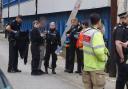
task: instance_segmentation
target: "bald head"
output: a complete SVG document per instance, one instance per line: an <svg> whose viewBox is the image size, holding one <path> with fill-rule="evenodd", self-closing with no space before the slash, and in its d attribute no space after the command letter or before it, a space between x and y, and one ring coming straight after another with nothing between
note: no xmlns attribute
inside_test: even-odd
<svg viewBox="0 0 128 89"><path fill-rule="evenodd" d="M77 23L79 23L77 18L73 18L75 19L71 19L71 24L75 26L79 24Z"/></svg>

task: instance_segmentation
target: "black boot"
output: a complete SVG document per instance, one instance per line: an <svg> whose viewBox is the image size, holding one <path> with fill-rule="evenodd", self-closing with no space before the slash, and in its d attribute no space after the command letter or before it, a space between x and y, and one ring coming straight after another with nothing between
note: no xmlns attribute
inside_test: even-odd
<svg viewBox="0 0 128 89"><path fill-rule="evenodd" d="M33 70L31 73L31 75L43 75L45 73L38 71L40 70Z"/></svg>
<svg viewBox="0 0 128 89"><path fill-rule="evenodd" d="M75 71L75 73L83 73L80 71Z"/></svg>
<svg viewBox="0 0 128 89"><path fill-rule="evenodd" d="M56 74L55 69L54 67L52 70L52 74Z"/></svg>
<svg viewBox="0 0 128 89"><path fill-rule="evenodd" d="M45 73L48 74L48 69L49 68L45 67Z"/></svg>
<svg viewBox="0 0 128 89"><path fill-rule="evenodd" d="M41 73L45 74L45 72L43 70L39 69L38 71Z"/></svg>
<svg viewBox="0 0 128 89"><path fill-rule="evenodd" d="M8 68L7 72L10 73L16 73L16 71L12 68Z"/></svg>
<svg viewBox="0 0 128 89"><path fill-rule="evenodd" d="M23 72L21 70L17 69L15 69L15 72Z"/></svg>

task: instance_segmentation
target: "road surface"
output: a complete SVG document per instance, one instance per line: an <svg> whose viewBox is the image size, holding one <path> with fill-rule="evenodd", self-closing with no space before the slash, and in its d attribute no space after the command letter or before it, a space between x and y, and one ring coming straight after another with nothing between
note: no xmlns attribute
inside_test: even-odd
<svg viewBox="0 0 128 89"><path fill-rule="evenodd" d="M30 66L31 60L31 54L29 51L29 61L27 65L25 65L23 64L23 60L19 58L19 69L23 70L22 71L22 73L18 73L12 74L7 73L8 56L8 42L5 38L4 40L4 36L0 34L0 67L3 71L11 83L14 89L84 89L82 81L82 76L81 76L78 74L73 73L73 74L64 73L64 59L61 57L59 57L59 59L57 63L57 74L55 75L51 74L51 70L49 70L49 74L48 75L36 76L31 76L31 64ZM105 89L116 89L114 88L115 86L115 79L110 78L106 77L106 82L107 80L106 87ZM43 70L43 65L42 68ZM75 68L76 70L76 67Z"/></svg>

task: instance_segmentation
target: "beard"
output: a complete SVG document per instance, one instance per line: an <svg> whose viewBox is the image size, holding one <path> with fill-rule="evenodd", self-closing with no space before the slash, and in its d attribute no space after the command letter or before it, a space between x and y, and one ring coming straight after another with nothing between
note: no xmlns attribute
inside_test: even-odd
<svg viewBox="0 0 128 89"><path fill-rule="evenodd" d="M57 29L53 28L50 28L50 31L55 31Z"/></svg>

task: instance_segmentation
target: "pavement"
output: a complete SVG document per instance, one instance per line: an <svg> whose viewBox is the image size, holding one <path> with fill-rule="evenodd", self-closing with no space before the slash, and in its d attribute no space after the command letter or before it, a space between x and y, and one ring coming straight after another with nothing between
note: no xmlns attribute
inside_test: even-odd
<svg viewBox="0 0 128 89"><path fill-rule="evenodd" d="M84 89L82 81L82 76L81 76L78 74L72 73L74 74L69 74L64 72L65 59L62 57L58 57L57 65L57 69L56 70L57 74L55 75L51 74L51 70L49 70L49 74L47 76L46 74L41 76L31 76L31 53L29 50L29 61L26 66L25 64L24 66L23 60L19 58L19 69L23 70L22 71L22 73L17 73L13 74L7 73L8 57L8 43L7 39L5 39L3 34L0 34L0 63L0 67L3 71L12 85L14 89ZM106 80L106 84L105 89L115 89L115 78L109 78L107 75ZM76 69L76 63L75 65L75 71ZM42 69L44 69L43 66L42 64Z"/></svg>

